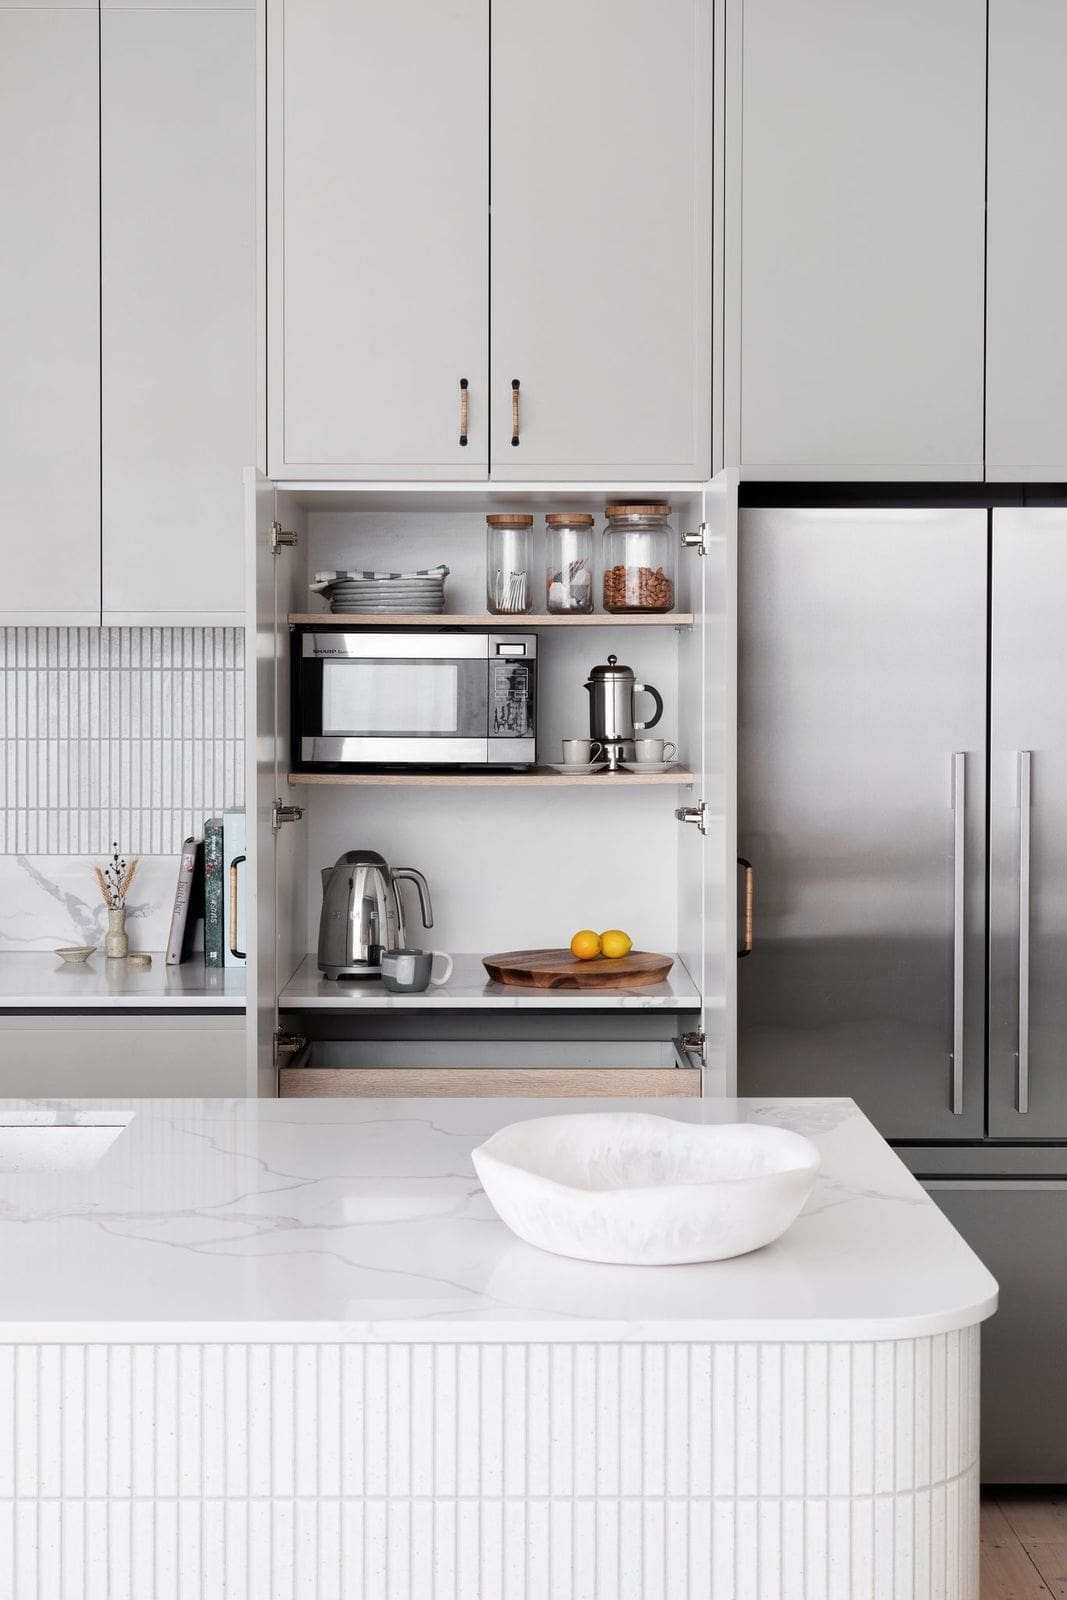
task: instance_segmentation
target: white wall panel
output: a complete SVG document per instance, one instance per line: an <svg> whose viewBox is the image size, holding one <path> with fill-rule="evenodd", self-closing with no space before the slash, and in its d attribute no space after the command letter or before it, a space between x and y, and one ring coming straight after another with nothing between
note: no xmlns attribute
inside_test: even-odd
<svg viewBox="0 0 1067 1600"><path fill-rule="evenodd" d="M236 628L117 628L0 627L0 854L56 856L109 852L115 838L127 855L176 853L188 834L201 835L204 818L243 801L243 630Z"/></svg>

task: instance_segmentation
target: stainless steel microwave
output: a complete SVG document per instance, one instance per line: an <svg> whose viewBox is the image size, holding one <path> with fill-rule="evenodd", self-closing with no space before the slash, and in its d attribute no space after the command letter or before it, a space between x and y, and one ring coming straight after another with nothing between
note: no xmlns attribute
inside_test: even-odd
<svg viewBox="0 0 1067 1600"><path fill-rule="evenodd" d="M333 770L362 767L527 767L535 762L537 640L534 634L436 630L334 631L315 626L293 630L293 757L296 770Z"/></svg>

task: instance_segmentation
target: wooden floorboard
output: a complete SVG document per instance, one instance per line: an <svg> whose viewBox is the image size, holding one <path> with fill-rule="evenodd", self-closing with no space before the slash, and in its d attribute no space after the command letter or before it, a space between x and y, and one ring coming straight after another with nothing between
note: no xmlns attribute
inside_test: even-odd
<svg viewBox="0 0 1067 1600"><path fill-rule="evenodd" d="M983 1493L981 1512L981 1600L1067 1600L1067 1492L1036 1490L989 1489Z"/></svg>
<svg viewBox="0 0 1067 1600"><path fill-rule="evenodd" d="M1049 1600L1052 1593L1013 1528L999 1502L991 1497L982 1497L980 1536L981 1577L980 1600Z"/></svg>
<svg viewBox="0 0 1067 1600"><path fill-rule="evenodd" d="M996 1506L1012 1535L1019 1543L1055 1600L1067 1600L1067 1495L1050 1494L1042 1491L1001 1492L995 1495ZM998 1600L994 1590L993 1600Z"/></svg>

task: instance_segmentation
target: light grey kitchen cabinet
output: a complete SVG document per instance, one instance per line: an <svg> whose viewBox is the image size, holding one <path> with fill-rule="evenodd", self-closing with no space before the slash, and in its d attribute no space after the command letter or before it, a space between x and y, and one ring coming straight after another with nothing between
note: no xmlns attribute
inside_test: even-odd
<svg viewBox="0 0 1067 1600"><path fill-rule="evenodd" d="M570 0L492 0L491 475L498 477L595 478L622 474L633 478L703 480L711 471L711 225L712 147L710 7L705 0L673 0L663 7L627 0L608 6ZM512 395L518 381L518 429L513 428Z"/></svg>
<svg viewBox="0 0 1067 1600"><path fill-rule="evenodd" d="M244 605L244 507L242 470L255 457L255 15L253 9L140 9L106 10L101 16L102 518L103 619L105 623L195 621L219 614L238 621Z"/></svg>
<svg viewBox="0 0 1067 1600"><path fill-rule="evenodd" d="M268 460L275 478L704 480L711 466L711 273L712 149L710 5L707 0L676 0L661 8L630 0L611 6L550 0L533 8L511 0L372 6L368 0L271 0L268 9Z"/></svg>
<svg viewBox="0 0 1067 1600"><path fill-rule="evenodd" d="M484 478L488 456L488 119L489 7L483 0L453 0L442 6L403 0L385 6L366 0L270 0L268 11L268 454L272 476L308 478L385 477Z"/></svg>
<svg viewBox="0 0 1067 1600"><path fill-rule="evenodd" d="M0 624L47 622L76 625L98 622L100 599L99 538L98 93L98 17L95 9L0 9L0 190L4 198L0 231L0 436L3 440L0 483Z"/></svg>
<svg viewBox="0 0 1067 1600"><path fill-rule="evenodd" d="M1067 159L1067 100L1063 92L1063 64L1067 56L1067 9L1053 0L989 0L989 48L987 304L987 479L1064 481L1067 477L1067 217L1062 201L1063 176Z"/></svg>
<svg viewBox="0 0 1067 1600"><path fill-rule="evenodd" d="M986 13L984 0L905 0L893 5L818 0L733 0L736 98L728 138L733 138L728 228L733 254L727 312L732 347L727 353L727 457L751 477L798 479L981 479L983 470L983 275Z"/></svg>
<svg viewBox="0 0 1067 1600"><path fill-rule="evenodd" d="M156 1097L241 1096L247 1092L245 1019L243 1015L119 1014L60 1014L0 1016L0 1096L64 1098L88 1095L132 1099Z"/></svg>

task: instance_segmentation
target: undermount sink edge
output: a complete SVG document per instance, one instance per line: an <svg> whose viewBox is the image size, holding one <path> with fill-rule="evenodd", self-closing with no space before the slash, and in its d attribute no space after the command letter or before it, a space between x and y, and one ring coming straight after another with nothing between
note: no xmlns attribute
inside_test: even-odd
<svg viewBox="0 0 1067 1600"><path fill-rule="evenodd" d="M815 1146L801 1135L780 1128L755 1124L698 1125L650 1114L605 1112L529 1119L503 1128L471 1153L475 1169L490 1202L506 1225L524 1241L563 1256L618 1265L676 1265L725 1259L758 1249L781 1236L796 1218L814 1187L821 1161Z"/></svg>
<svg viewBox="0 0 1067 1600"><path fill-rule="evenodd" d="M95 1116L92 1120L65 1119L46 1112L11 1113L0 1121L0 1176L91 1171L125 1131L132 1119L130 1113L108 1113Z"/></svg>

